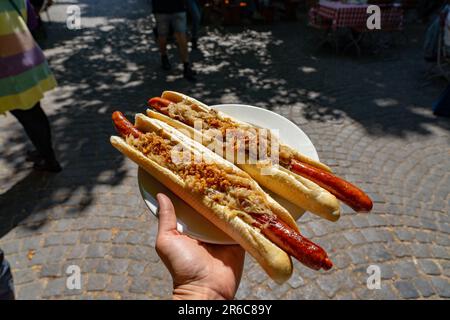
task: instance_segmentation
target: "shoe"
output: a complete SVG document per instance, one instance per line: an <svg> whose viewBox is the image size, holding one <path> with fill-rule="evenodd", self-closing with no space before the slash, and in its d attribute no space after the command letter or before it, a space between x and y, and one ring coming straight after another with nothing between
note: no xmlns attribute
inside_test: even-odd
<svg viewBox="0 0 450 320"><path fill-rule="evenodd" d="M62 168L60 164L56 160L52 160L50 161L45 159L41 159L41 160L34 163L33 169L39 171L45 171L55 173L62 171Z"/></svg>
<svg viewBox="0 0 450 320"><path fill-rule="evenodd" d="M161 64L163 69L167 71L171 70L171 65L170 63L167 55L162 55L161 58Z"/></svg>
<svg viewBox="0 0 450 320"><path fill-rule="evenodd" d="M191 69L192 68L188 65L185 65L184 68L183 74L185 79L195 82L197 80L195 76L195 71Z"/></svg>

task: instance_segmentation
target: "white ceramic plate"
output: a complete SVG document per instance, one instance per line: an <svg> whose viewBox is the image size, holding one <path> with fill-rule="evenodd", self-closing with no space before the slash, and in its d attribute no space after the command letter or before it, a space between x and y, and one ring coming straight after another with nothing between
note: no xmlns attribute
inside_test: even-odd
<svg viewBox="0 0 450 320"><path fill-rule="evenodd" d="M194 238L204 242L218 244L234 244L235 242L224 233L202 216L144 170L139 167L138 174L138 182L140 191L144 201L152 213L157 217L158 206L156 199L156 194L160 192L166 194L171 198L175 208L177 216L177 229L182 232ZM318 155L312 143L306 134L296 125L289 120L271 111L252 106L233 104L214 105L212 108L223 112L237 119L254 124L261 127L278 130L280 140L313 159L318 160ZM303 215L304 210L270 192L271 196L289 211L296 221Z"/></svg>

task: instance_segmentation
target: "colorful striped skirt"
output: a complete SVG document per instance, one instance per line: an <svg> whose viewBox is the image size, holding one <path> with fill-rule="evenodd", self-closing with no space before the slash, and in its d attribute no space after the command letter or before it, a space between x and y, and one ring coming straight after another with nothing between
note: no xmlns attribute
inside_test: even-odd
<svg viewBox="0 0 450 320"><path fill-rule="evenodd" d="M27 9L25 0L12 0L16 5L16 9L9 1L5 0L0 0L0 114L13 109L28 109L32 107L43 98L45 92L53 89L56 85L55 79L51 72L45 57L42 51L34 40L26 24ZM16 10L19 9L21 14Z"/></svg>

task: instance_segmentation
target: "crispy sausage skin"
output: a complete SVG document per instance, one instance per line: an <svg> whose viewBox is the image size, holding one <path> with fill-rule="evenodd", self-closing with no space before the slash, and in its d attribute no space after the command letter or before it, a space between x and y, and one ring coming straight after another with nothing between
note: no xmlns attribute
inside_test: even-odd
<svg viewBox="0 0 450 320"><path fill-rule="evenodd" d="M155 97L148 100L148 105L152 107L157 110L157 111L167 115L167 113L166 108L173 102L171 101L163 98L157 97Z"/></svg>
<svg viewBox="0 0 450 320"><path fill-rule="evenodd" d="M116 131L123 137L125 137L131 134L136 138L138 138L141 134L141 132L133 126L133 125L120 111L116 111L112 113L112 118Z"/></svg>
<svg viewBox="0 0 450 320"><path fill-rule="evenodd" d="M319 169L307 164L292 159L290 166L291 171L304 177L314 182L334 195L339 199L348 205L357 212L368 212L372 209L373 205L371 200L363 191L352 184L332 174Z"/></svg>
<svg viewBox="0 0 450 320"><path fill-rule="evenodd" d="M266 214L260 214L255 213L251 214L255 221L254 226L258 227L261 230L262 234L282 249L305 265L315 270L321 270L319 269L329 270L333 265L324 249L309 240L280 220L275 216L270 216Z"/></svg>

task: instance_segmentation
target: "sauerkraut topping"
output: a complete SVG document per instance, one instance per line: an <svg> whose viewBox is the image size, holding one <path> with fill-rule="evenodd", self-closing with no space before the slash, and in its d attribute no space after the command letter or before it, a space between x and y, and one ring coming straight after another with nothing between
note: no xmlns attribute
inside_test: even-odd
<svg viewBox="0 0 450 320"><path fill-rule="evenodd" d="M226 170L217 164L191 161L191 162L174 163L171 157L171 153L175 143L158 135L154 132L150 132L142 135L137 139L130 135L126 139L127 143L141 152L150 159L167 168L180 177L186 184L190 188L195 192L202 194L218 204L225 205L231 209L239 211L241 213L259 213L272 214L270 207L265 197L260 191L255 189L255 185L248 179L244 176L230 170Z"/></svg>
<svg viewBox="0 0 450 320"><path fill-rule="evenodd" d="M224 150L229 143L237 150L244 147L248 155L254 149L258 154L261 150L265 150L266 155L252 154L253 159L261 159L271 157L271 144L272 136L269 134L260 134L260 128L251 128L236 122L229 118L219 116L217 111L212 109L205 111L194 104L184 101L179 103L171 103L166 110L171 118L173 118L193 127L196 121L202 122L202 131L209 137L220 137ZM283 145L279 145L279 162L282 166L287 167L295 157L294 153L287 147ZM228 140L230 135L239 138L226 141L228 132ZM256 148L250 144L256 142ZM263 147L259 146L263 143Z"/></svg>

